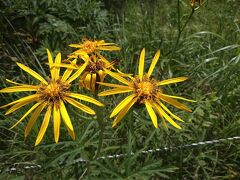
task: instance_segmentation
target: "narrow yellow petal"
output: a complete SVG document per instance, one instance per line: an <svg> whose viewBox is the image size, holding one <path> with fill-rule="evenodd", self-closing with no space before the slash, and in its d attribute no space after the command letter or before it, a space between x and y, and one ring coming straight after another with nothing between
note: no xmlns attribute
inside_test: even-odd
<svg viewBox="0 0 240 180"><path fill-rule="evenodd" d="M145 54L145 48L143 48L143 50L141 52L139 62L139 66L138 70L139 74L139 78L142 80L144 70L144 66Z"/></svg>
<svg viewBox="0 0 240 180"><path fill-rule="evenodd" d="M43 103L37 107L31 116L29 121L28 122L28 123L25 129L25 136L26 138L29 134L36 120L39 116L40 114L47 104L45 103Z"/></svg>
<svg viewBox="0 0 240 180"><path fill-rule="evenodd" d="M14 105L9 109L8 110L5 114L6 115L10 114L10 113L14 112L20 108L35 101L36 101L35 97L34 99L31 99L26 101L22 101Z"/></svg>
<svg viewBox="0 0 240 180"><path fill-rule="evenodd" d="M19 83L9 80L10 79L6 79L7 82L15 85L28 85L26 84Z"/></svg>
<svg viewBox="0 0 240 180"><path fill-rule="evenodd" d="M25 86L14 86L5 88L0 90L0 93L8 93L15 92L30 91L37 91L39 87L40 86L23 85Z"/></svg>
<svg viewBox="0 0 240 180"><path fill-rule="evenodd" d="M46 80L36 72L34 71L28 67L20 63L17 63L18 66L25 71L37 79L43 83L47 85L48 84Z"/></svg>
<svg viewBox="0 0 240 180"><path fill-rule="evenodd" d="M192 112L192 110L185 105L181 103L180 103L177 101L169 97L163 96L161 96L160 99L176 107L177 108L190 112Z"/></svg>
<svg viewBox="0 0 240 180"><path fill-rule="evenodd" d="M46 113L45 114L41 127L38 134L37 138L35 142L35 146L37 146L41 141L45 133L48 126L51 115L52 108L51 104L48 108Z"/></svg>
<svg viewBox="0 0 240 180"><path fill-rule="evenodd" d="M133 94L129 96L128 96L117 105L112 112L110 116L111 119L113 117L120 112L127 104L130 104L128 103L132 101L132 99L137 95Z"/></svg>
<svg viewBox="0 0 240 180"><path fill-rule="evenodd" d="M175 127L179 129L181 129L181 127L172 120L164 111L157 103L154 103L154 106L156 110L159 115L159 116L163 116L167 121Z"/></svg>
<svg viewBox="0 0 240 180"><path fill-rule="evenodd" d="M53 62L53 58L50 51L48 50L50 49L46 49L47 51L48 58L48 62L50 69L51 76L53 79L54 75L54 69L52 68Z"/></svg>
<svg viewBox="0 0 240 180"><path fill-rule="evenodd" d="M137 100L137 98L133 98L135 99L131 99L133 100L128 103L130 104L128 104L122 109L113 122L112 127L115 127L121 120L129 110L135 103Z"/></svg>
<svg viewBox="0 0 240 180"><path fill-rule="evenodd" d="M99 58L106 64L111 64L106 58L99 53L96 53Z"/></svg>
<svg viewBox="0 0 240 180"><path fill-rule="evenodd" d="M81 48L83 46L80 44L69 44L68 46L77 48Z"/></svg>
<svg viewBox="0 0 240 180"><path fill-rule="evenodd" d="M61 115L63 119L64 122L68 128L72 131L73 131L73 127L69 116L63 101L60 101L60 109Z"/></svg>
<svg viewBox="0 0 240 180"><path fill-rule="evenodd" d="M113 72L106 69L104 69L105 72L111 76L116 79L120 82L124 84L129 85L130 83L130 82L116 73Z"/></svg>
<svg viewBox="0 0 240 180"><path fill-rule="evenodd" d="M91 89L91 74L87 74L83 82L84 83L84 87L89 90Z"/></svg>
<svg viewBox="0 0 240 180"><path fill-rule="evenodd" d="M94 74L96 73L92 74L91 83L91 89L93 93L95 91L96 79L96 74Z"/></svg>
<svg viewBox="0 0 240 180"><path fill-rule="evenodd" d="M54 73L55 75L53 79L57 80L59 78L60 68L61 67L54 67L54 71L56 71ZM55 59L55 63L58 64L62 63L61 62L61 53L58 53Z"/></svg>
<svg viewBox="0 0 240 180"><path fill-rule="evenodd" d="M61 68L62 67L70 69L78 69L78 66L72 64L58 63L59 64L54 63L51 67L53 69L55 67Z"/></svg>
<svg viewBox="0 0 240 180"><path fill-rule="evenodd" d="M28 113L29 114L43 102L39 102L37 103L30 108L22 117L21 119L17 121L18 122L14 124L10 129L14 128L16 126L23 120L27 117Z"/></svg>
<svg viewBox="0 0 240 180"><path fill-rule="evenodd" d="M66 126L68 133L74 141L76 137L75 138L75 134L73 130L71 130ZM66 125L66 124L65 123L65 125Z"/></svg>
<svg viewBox="0 0 240 180"><path fill-rule="evenodd" d="M103 106L105 105L95 99L85 95L73 93L68 93L67 96L71 96L70 97L78 99L92 103L99 106Z"/></svg>
<svg viewBox="0 0 240 180"><path fill-rule="evenodd" d="M103 42L102 44L101 42L101 46L116 45L115 43L107 43Z"/></svg>
<svg viewBox="0 0 240 180"><path fill-rule="evenodd" d="M134 89L131 87L117 84L106 83L102 82L98 82L98 84L103 85L109 87L121 88Z"/></svg>
<svg viewBox="0 0 240 180"><path fill-rule="evenodd" d="M159 86L164 85L175 83L176 83L184 81L188 79L188 77L176 77L178 78L173 78L165 80L160 81L156 84Z"/></svg>
<svg viewBox="0 0 240 180"><path fill-rule="evenodd" d="M85 69L89 62L88 60L73 74L67 81L67 83L70 83L81 75L81 74Z"/></svg>
<svg viewBox="0 0 240 180"><path fill-rule="evenodd" d="M103 82L106 74L105 75L104 71L100 70L99 69L98 74L100 78L100 82Z"/></svg>
<svg viewBox="0 0 240 180"><path fill-rule="evenodd" d="M158 100L158 104L169 114L174 118L179 121L184 122L181 118L172 113L164 104L159 101Z"/></svg>
<svg viewBox="0 0 240 180"><path fill-rule="evenodd" d="M54 124L54 138L56 143L58 143L59 139L60 129L60 125L61 121L59 120L61 120L59 107L58 106L57 104L54 104L53 114Z"/></svg>
<svg viewBox="0 0 240 180"><path fill-rule="evenodd" d="M85 112L89 114L95 115L97 113L93 112L95 111L93 110L87 106L86 106L75 100L71 98L67 97L65 97L64 100L65 100L74 106Z"/></svg>
<svg viewBox="0 0 240 180"><path fill-rule="evenodd" d="M39 96L38 94L32 94L34 95L30 95L19 99L8 104L1 106L0 108L5 108L5 107L13 105L20 102L24 102L29 101L33 99L38 100Z"/></svg>
<svg viewBox="0 0 240 180"><path fill-rule="evenodd" d="M161 96L169 97L170 98L179 99L191 102L196 102L198 101L188 99L186 98L181 97L177 96L173 96L165 94L161 94Z"/></svg>
<svg viewBox="0 0 240 180"><path fill-rule="evenodd" d="M131 92L133 91L133 89L121 88L115 88L113 89L107 90L102 92L97 95L100 96L105 96L117 94Z"/></svg>
<svg viewBox="0 0 240 180"><path fill-rule="evenodd" d="M116 46L102 46L100 47L95 48L99 50L110 51L117 51L122 49Z"/></svg>
<svg viewBox="0 0 240 180"><path fill-rule="evenodd" d="M147 74L148 74L148 77L150 77L157 63L160 56L160 50L158 50L155 55L153 59Z"/></svg>
<svg viewBox="0 0 240 180"><path fill-rule="evenodd" d="M146 108L151 118L153 124L155 128L158 128L158 124L157 117L153 109L152 110L152 106L150 102L146 100L145 103Z"/></svg>
<svg viewBox="0 0 240 180"><path fill-rule="evenodd" d="M69 77L71 74L73 70L73 68L67 68L64 73L62 77L62 81L66 81ZM74 60L70 63L74 65L75 65L77 61L77 59ZM73 65L71 65L71 66L72 66Z"/></svg>

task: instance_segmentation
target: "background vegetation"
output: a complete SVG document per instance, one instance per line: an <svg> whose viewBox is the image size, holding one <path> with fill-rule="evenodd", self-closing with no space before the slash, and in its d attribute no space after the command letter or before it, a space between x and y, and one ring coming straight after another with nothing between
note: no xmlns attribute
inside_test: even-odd
<svg viewBox="0 0 240 180"><path fill-rule="evenodd" d="M158 130L154 128L144 109L137 108L131 113L115 128L111 128L111 120L108 115L122 97L100 98L107 106L101 110L105 127L103 145L100 156L119 153L128 153L125 157L97 160L93 158L97 148L100 131L96 119L72 110L71 115L77 137L75 141L71 140L64 128L61 129L60 143L54 144L52 127L50 126L41 145L34 147L34 143L40 122L31 133L30 137L24 140L24 129L26 121L12 130L7 129L27 110L22 109L10 116L4 116L5 109L0 111L0 179L77 179L81 178L90 179L165 179L240 179L240 145L239 141L226 142L148 154L141 154L140 151L157 148L176 146L202 141L238 136L240 135L240 46L240 0L205 0L203 5L193 12L188 0L171 1L165 0L153 0L149 1L133 0L70 0L66 1L54 0L7 0L0 2L0 88L9 86L4 79L8 78L20 82L34 83L31 78L17 68L14 62L19 61L28 65L41 73L46 69L46 56L45 47L54 52L61 51L64 57L71 51L67 44L80 42L83 37L101 39L117 43L123 50L107 54L110 60L117 60L119 69L128 73L135 73L140 51L144 46L147 50L147 65L149 65L153 56L157 49L161 49L161 57L153 75L159 79L181 76L189 76L189 81L164 88L164 91L197 100L197 103L188 103L194 113L186 113L174 109L174 112L183 118L185 122L181 124L183 130L177 130L171 127L167 130L161 126ZM1 105L23 95L23 92L13 94L1 94ZM76 162L80 157L88 161L84 163ZM136 153L132 157L131 152Z"/></svg>

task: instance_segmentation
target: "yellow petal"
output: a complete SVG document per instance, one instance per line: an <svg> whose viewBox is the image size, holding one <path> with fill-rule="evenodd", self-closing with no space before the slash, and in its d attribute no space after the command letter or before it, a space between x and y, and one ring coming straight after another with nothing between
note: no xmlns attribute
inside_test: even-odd
<svg viewBox="0 0 240 180"><path fill-rule="evenodd" d="M105 105L95 99L85 95L73 93L68 93L67 95L73 98L79 99L85 101L92 103L99 106L103 106Z"/></svg>
<svg viewBox="0 0 240 180"><path fill-rule="evenodd" d="M152 110L152 106L150 102L146 100L145 103L146 108L150 116L154 126L156 127L154 128L158 128L157 116L156 115L153 109Z"/></svg>
<svg viewBox="0 0 240 180"><path fill-rule="evenodd" d="M48 62L50 69L51 76L53 79L54 75L54 69L52 68L53 62L53 58L50 51L48 50L50 49L46 49L47 51L48 58Z"/></svg>
<svg viewBox="0 0 240 180"><path fill-rule="evenodd" d="M23 101L18 103L14 105L9 109L8 110L5 114L6 115L10 114L10 113L14 112L20 108L35 101L36 101L35 97L34 99L31 99L27 101Z"/></svg>
<svg viewBox="0 0 240 180"><path fill-rule="evenodd" d="M117 51L122 49L116 46L101 46L99 47L95 48L99 50L110 51Z"/></svg>
<svg viewBox="0 0 240 180"><path fill-rule="evenodd" d="M62 77L62 81L66 81L69 77L71 74L73 70L73 68L69 68L67 69L66 69ZM74 66L76 64L77 60L76 59L71 62Z"/></svg>
<svg viewBox="0 0 240 180"><path fill-rule="evenodd" d="M131 102L133 98L137 96L135 94L131 94L133 95L128 96L117 105L112 112L110 116L111 119L113 117L120 112L128 103L129 105L130 100Z"/></svg>
<svg viewBox="0 0 240 180"><path fill-rule="evenodd" d="M157 103L154 103L154 106L156 110L159 115L160 117L160 115L164 117L167 121L175 127L179 129L181 129L181 127L172 120L163 110Z"/></svg>
<svg viewBox="0 0 240 180"><path fill-rule="evenodd" d="M55 75L53 79L57 80L59 78L60 68L61 67L54 67L55 72L54 73ZM58 53L55 59L55 63L58 64L62 63L61 62L61 53Z"/></svg>
<svg viewBox="0 0 240 180"><path fill-rule="evenodd" d="M8 79L6 79L7 82L12 84L19 85L28 85L26 84L18 83L10 80Z"/></svg>
<svg viewBox="0 0 240 180"><path fill-rule="evenodd" d="M91 83L90 85L91 81L91 74L87 74L83 82L84 83L84 87L89 90L91 89Z"/></svg>
<svg viewBox="0 0 240 180"><path fill-rule="evenodd" d="M64 100L65 100L74 106L85 112L89 114L95 115L96 113L90 108L86 106L75 100L71 98L65 97Z"/></svg>
<svg viewBox="0 0 240 180"><path fill-rule="evenodd" d="M142 80L144 70L144 66L145 52L145 48L143 48L143 50L141 52L139 62L139 66L138 70L139 74L139 78Z"/></svg>
<svg viewBox="0 0 240 180"><path fill-rule="evenodd" d="M102 92L97 95L100 96L105 96L117 94L131 92L133 91L133 89L121 88L115 88L113 89L107 90Z"/></svg>
<svg viewBox="0 0 240 180"><path fill-rule="evenodd" d="M66 126L72 131L74 131L73 128L71 121L65 106L63 102L64 101L60 101L60 109L61 115Z"/></svg>
<svg viewBox="0 0 240 180"><path fill-rule="evenodd" d="M80 48L82 47L82 44L70 44L69 46L71 47Z"/></svg>
<svg viewBox="0 0 240 180"><path fill-rule="evenodd" d="M39 144L41 141L45 133L48 126L51 115L52 108L51 104L48 108L46 113L45 114L41 127L38 134L37 138L35 142L35 146Z"/></svg>
<svg viewBox="0 0 240 180"><path fill-rule="evenodd" d="M91 89L93 93L95 91L96 79L96 74L92 74L91 83Z"/></svg>
<svg viewBox="0 0 240 180"><path fill-rule="evenodd" d="M57 63L59 64L54 63L51 67L53 69L55 67L61 68L62 67L70 69L78 69L78 67L73 64Z"/></svg>
<svg viewBox="0 0 240 180"><path fill-rule="evenodd" d="M173 84L171 83L176 83L184 81L188 79L188 77L176 77L178 78L173 78L165 80L160 81L156 84L159 86L162 85Z"/></svg>
<svg viewBox="0 0 240 180"><path fill-rule="evenodd" d="M15 92L30 91L37 91L39 87L37 86L25 85L23 86L14 86L5 88L0 90L0 93L6 93Z"/></svg>
<svg viewBox="0 0 240 180"><path fill-rule="evenodd" d="M104 72L105 71L99 70L98 73L100 80L100 82L103 82L106 75Z"/></svg>
<svg viewBox="0 0 240 180"><path fill-rule="evenodd" d="M32 94L34 95L30 95L19 99L8 104L1 106L0 108L5 108L5 107L13 105L17 103L22 102L22 103L27 101L34 100L32 99L38 100L39 96L38 94Z"/></svg>
<svg viewBox="0 0 240 180"><path fill-rule="evenodd" d="M18 66L25 71L37 79L43 83L47 85L48 84L46 80L36 72L34 71L28 67L20 63L17 63Z"/></svg>
<svg viewBox="0 0 240 180"><path fill-rule="evenodd" d="M98 82L98 84L103 85L109 87L121 88L134 89L131 87L117 84L113 84L109 83Z"/></svg>
<svg viewBox="0 0 240 180"><path fill-rule="evenodd" d="M58 143L60 131L60 122L61 124L60 117L60 111L58 106L55 102L53 111L54 125L54 138L56 143Z"/></svg>
<svg viewBox="0 0 240 180"><path fill-rule="evenodd" d="M28 113L29 114L43 102L39 102L37 103L30 108L22 117L21 119L17 121L18 122L14 124L10 129L14 128L16 126L23 120L27 117Z"/></svg>
<svg viewBox="0 0 240 180"><path fill-rule="evenodd" d="M106 58L99 53L96 53L99 58L106 64L111 64Z"/></svg>
<svg viewBox="0 0 240 180"><path fill-rule="evenodd" d="M158 100L158 104L169 114L174 118L177 120L182 121L180 122L184 122L181 118L172 113L164 104L159 101Z"/></svg>
<svg viewBox="0 0 240 180"><path fill-rule="evenodd" d="M113 72L106 69L104 69L105 72L111 76L116 79L120 82L124 84L128 85L131 83L116 73Z"/></svg>
<svg viewBox="0 0 240 180"><path fill-rule="evenodd" d="M130 104L128 104L122 109L113 122L112 127L116 126L121 120L129 110L135 103L137 100L137 98L133 98L135 99L131 99L133 100L128 103Z"/></svg>
<svg viewBox="0 0 240 180"><path fill-rule="evenodd" d="M196 102L198 101L188 99L186 98L181 97L177 96L173 96L165 94L161 94L161 96L172 98L177 99L179 99L191 102Z"/></svg>
<svg viewBox="0 0 240 180"><path fill-rule="evenodd" d="M160 50L158 50L155 55L153 59L147 74L148 74L148 77L150 77L156 65L156 63L157 63L160 56Z"/></svg>
<svg viewBox="0 0 240 180"><path fill-rule="evenodd" d="M85 69L88 64L89 61L87 61L72 75L67 81L67 83L70 83L81 75L81 74Z"/></svg>
<svg viewBox="0 0 240 180"><path fill-rule="evenodd" d="M47 104L46 103L42 103L42 104L38 106L31 116L29 121L28 122L28 123L25 129L25 136L26 138L29 134L36 120L39 116L40 114Z"/></svg>
<svg viewBox="0 0 240 180"><path fill-rule="evenodd" d="M68 126L66 126L68 133L74 141L76 137L75 138L75 134L74 131L69 129ZM66 125L66 124L65 123L65 125Z"/></svg>
<svg viewBox="0 0 240 180"><path fill-rule="evenodd" d="M169 97L163 96L159 97L164 101L180 109L190 112L192 112L192 110L188 108L188 107L181 103L180 103L177 101Z"/></svg>

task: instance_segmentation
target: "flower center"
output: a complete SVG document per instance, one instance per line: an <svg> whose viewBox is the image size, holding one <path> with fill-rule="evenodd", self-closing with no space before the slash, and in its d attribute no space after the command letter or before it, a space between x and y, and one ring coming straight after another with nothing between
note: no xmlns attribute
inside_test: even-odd
<svg viewBox="0 0 240 180"><path fill-rule="evenodd" d="M89 54L94 52L96 50L97 42L94 41L94 42L87 40L85 41L84 42L82 48L85 52Z"/></svg>
<svg viewBox="0 0 240 180"><path fill-rule="evenodd" d="M67 82L62 82L59 78L58 80L50 80L48 84L49 85L42 84L44 85L41 85L37 93L41 94L40 95L40 99L49 103L59 103L61 99L62 100L65 95L65 94L69 88L69 84L65 83Z"/></svg>
<svg viewBox="0 0 240 180"><path fill-rule="evenodd" d="M85 70L86 71L92 73L96 73L100 70L103 70L104 64L104 62L100 61L98 61L94 62L90 61Z"/></svg>
<svg viewBox="0 0 240 180"><path fill-rule="evenodd" d="M145 74L142 80L139 79L139 77L135 77L135 79L133 83L134 84L135 92L135 93L139 98L138 102L140 103L144 103L145 100L151 100L156 97L158 92L160 92L160 90L157 86L156 84L156 80L152 79L151 79L146 75Z"/></svg>

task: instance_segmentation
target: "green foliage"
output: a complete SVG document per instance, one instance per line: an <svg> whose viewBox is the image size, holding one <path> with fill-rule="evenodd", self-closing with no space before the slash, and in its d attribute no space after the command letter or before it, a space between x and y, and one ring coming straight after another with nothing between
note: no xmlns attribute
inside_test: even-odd
<svg viewBox="0 0 240 180"><path fill-rule="evenodd" d="M166 79L171 77L188 76L189 80L183 83L168 86L162 89L170 94L176 94L198 101L189 105L194 113L186 113L170 109L186 121L181 124L182 130L177 130L171 127L167 130L162 126L158 129L154 129L150 118L142 108L134 108L122 121L117 127L111 128L112 119L108 117L113 108L119 103L123 96L114 96L107 98L98 98L107 105L101 111L104 121L103 146L99 156L105 156L115 154L126 154L126 156L110 159L95 159L100 131L95 117L91 117L68 107L75 129L77 139L72 141L63 126L61 127L60 142L55 145L52 130L51 124L48 129L45 138L40 146L33 147L41 122L41 117L28 138L24 140L24 133L25 121L12 130L7 129L28 109L24 108L9 116L5 116L3 110L0 111L0 175L0 179L138 179L240 179L240 144L236 141L219 143L146 154L140 153L145 150L166 147L173 147L203 141L238 136L240 131L240 61L240 52L239 9L240 3L236 0L213 0L209 1L205 0L203 6L193 12L188 0L170 1L165 0L143 1L134 0L124 1L117 1L75 0L64 1L56 0L29 1L25 0L10 0L0 2L1 8L1 37L0 60L1 88L9 85L5 83L5 77L20 82L35 83L15 66L16 61L23 62L44 75L46 58L45 47L57 52L60 48L64 56L70 52L66 45L75 42L79 42L81 37L85 37L108 40L116 43L123 48L120 53L110 53L110 58L119 60L118 67L121 71L128 73L136 73L136 67L140 51L144 46L147 50L146 67L150 65L152 56L157 49L161 49L161 56L153 75L158 79ZM22 92L12 95L0 94L2 105L14 99L22 97ZM76 162L82 158L87 162ZM35 166L27 170L25 166Z"/></svg>

